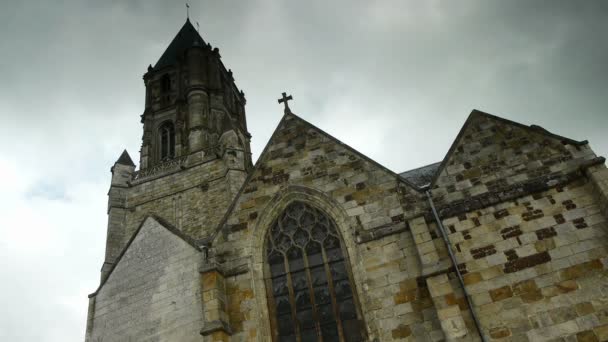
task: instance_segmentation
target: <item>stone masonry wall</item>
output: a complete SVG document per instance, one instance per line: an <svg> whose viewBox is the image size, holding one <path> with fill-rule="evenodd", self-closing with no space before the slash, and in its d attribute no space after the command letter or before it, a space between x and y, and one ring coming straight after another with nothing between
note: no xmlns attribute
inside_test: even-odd
<svg viewBox="0 0 608 342"><path fill-rule="evenodd" d="M86 340L91 342L102 341L202 341L199 331L203 325L199 269L201 258L200 252L159 224L156 220L148 218L139 233L99 291L91 300L89 327Z"/></svg>
<svg viewBox="0 0 608 342"><path fill-rule="evenodd" d="M126 222L127 240L146 216L150 214L158 215L194 239L205 237L216 227L243 181L245 172L241 170L232 170L227 168L222 159L212 159L203 163L166 176L138 183L134 182L127 192L126 204L128 208Z"/></svg>
<svg viewBox="0 0 608 342"><path fill-rule="evenodd" d="M595 341L608 339L608 275L606 262L608 241L606 217L602 214L592 191L592 185L583 178L566 186L531 195L443 220L444 225L449 231L449 237L465 276L465 283L479 315L483 328L490 340L521 341L544 341L562 339L577 341Z"/></svg>
<svg viewBox="0 0 608 342"><path fill-rule="evenodd" d="M295 116L287 115L281 123L236 203L226 223L212 245L211 258L225 269L230 322L233 334L232 340L247 340L268 341L270 332L264 280L264 245L267 228L291 200L305 201L327 213L335 222L340 231L353 275L363 318L371 340L377 338L381 341L397 341L415 337L428 340L442 338L442 331L426 285L417 282L421 269L417 251L406 222L409 218L422 215L426 206L423 196L404 183L394 174L362 156Z"/></svg>

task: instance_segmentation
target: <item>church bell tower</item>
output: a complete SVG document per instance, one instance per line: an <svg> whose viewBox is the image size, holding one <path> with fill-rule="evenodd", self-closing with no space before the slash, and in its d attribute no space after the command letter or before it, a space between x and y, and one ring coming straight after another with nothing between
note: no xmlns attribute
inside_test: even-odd
<svg viewBox="0 0 608 342"><path fill-rule="evenodd" d="M235 85L231 70L225 70L218 48L212 48L210 44L205 42L188 19L155 65L149 67L143 78L146 89L145 111L141 117L144 127L140 160L140 170L147 170L174 158L188 157L190 163L203 160L206 155L222 153L222 145L227 145L227 139L233 139L230 144L236 143L245 153L247 164L251 164L250 155L250 136L247 130L245 111L245 95ZM230 137L221 138L228 130L233 132Z"/></svg>
<svg viewBox="0 0 608 342"><path fill-rule="evenodd" d="M221 218L238 192L252 166L250 148L250 135L247 130L244 93L237 88L231 70L225 68L218 49L205 42L188 19L155 65L150 65L143 77L146 91L145 109L141 117L143 129L139 171L125 150L112 168L112 181L108 195L108 222L105 260L102 269L102 280L111 271L120 255L144 220L151 216L161 221L196 240L205 238L218 225Z"/></svg>

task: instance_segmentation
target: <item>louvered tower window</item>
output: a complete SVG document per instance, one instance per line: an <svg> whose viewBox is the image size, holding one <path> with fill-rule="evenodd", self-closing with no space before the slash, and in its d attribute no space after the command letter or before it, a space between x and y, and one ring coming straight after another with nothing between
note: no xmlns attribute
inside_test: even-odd
<svg viewBox="0 0 608 342"><path fill-rule="evenodd" d="M159 130L160 142L160 159L164 160L173 158L175 154L175 132L174 128L173 123L169 122L165 122L160 126Z"/></svg>
<svg viewBox="0 0 608 342"><path fill-rule="evenodd" d="M171 79L169 75L167 74L166 74L161 77L161 89L163 93L167 93L171 91Z"/></svg>
<svg viewBox="0 0 608 342"><path fill-rule="evenodd" d="M324 213L301 202L294 202L287 207L270 229L267 239L266 255L269 274L267 285L274 341L292 341L296 342L321 341L325 342L336 341L352 342L363 341L363 330L359 320L357 306L348 263L345 259L341 240L333 222Z"/></svg>

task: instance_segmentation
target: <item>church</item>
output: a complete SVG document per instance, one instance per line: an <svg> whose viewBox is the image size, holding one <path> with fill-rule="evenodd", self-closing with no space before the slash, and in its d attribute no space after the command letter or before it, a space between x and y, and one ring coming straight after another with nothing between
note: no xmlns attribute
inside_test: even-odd
<svg viewBox="0 0 608 342"><path fill-rule="evenodd" d="M107 239L99 286L89 296L85 341L349 341L608 341L608 173L604 158L596 156L587 142L569 139L535 125L524 125L473 109L442 161L402 173L391 171L293 113L286 92L279 101L285 113L255 164L252 163L244 93L235 84L232 71L224 66L218 49L206 43L188 19L156 64L144 73L145 107L141 118L143 133L138 168L125 150L112 167L107 212Z"/></svg>

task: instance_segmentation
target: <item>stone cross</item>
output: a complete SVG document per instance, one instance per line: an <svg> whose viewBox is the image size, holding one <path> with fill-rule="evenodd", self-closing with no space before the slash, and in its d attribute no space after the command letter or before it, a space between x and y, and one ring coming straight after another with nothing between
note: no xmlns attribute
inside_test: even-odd
<svg viewBox="0 0 608 342"><path fill-rule="evenodd" d="M293 98L291 95L287 96L285 91L282 94L282 98L280 99L278 99L278 103L284 103L285 107L285 112L291 112L290 107L289 109L288 102L289 100L293 100Z"/></svg>

